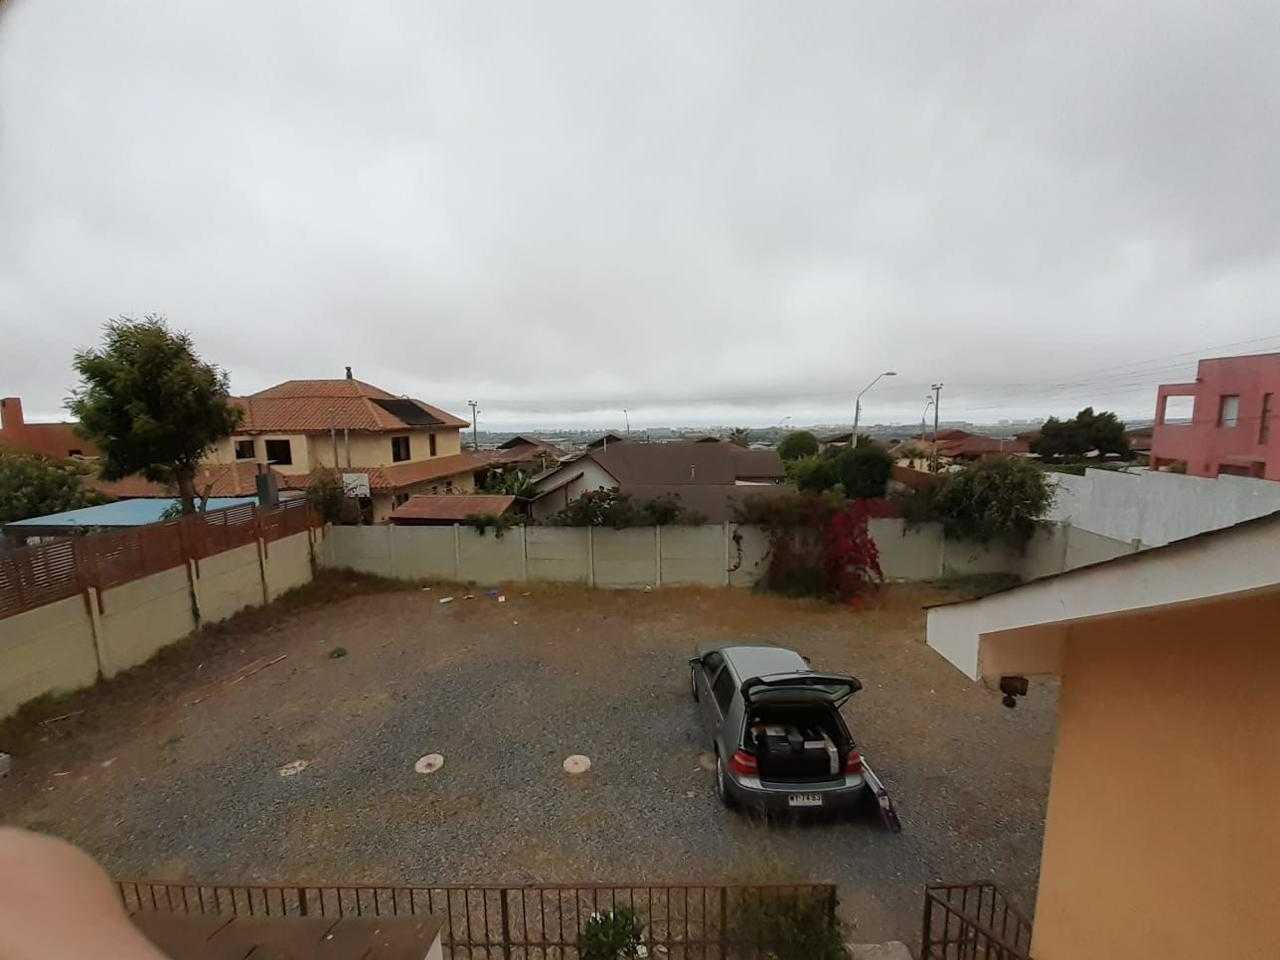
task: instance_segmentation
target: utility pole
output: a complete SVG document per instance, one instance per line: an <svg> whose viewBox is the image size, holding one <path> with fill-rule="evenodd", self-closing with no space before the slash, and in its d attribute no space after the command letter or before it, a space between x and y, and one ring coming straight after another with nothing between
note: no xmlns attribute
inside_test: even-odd
<svg viewBox="0 0 1280 960"><path fill-rule="evenodd" d="M627 409L623 407L625 426L625 432L628 439L630 438L629 415Z"/></svg>
<svg viewBox="0 0 1280 960"><path fill-rule="evenodd" d="M926 415L929 409L934 403L934 399L932 395L927 395L925 404L922 410L920 441L922 446L925 442L927 434L926 421Z"/></svg>
<svg viewBox="0 0 1280 960"><path fill-rule="evenodd" d="M477 416L478 412L477 407L477 401L469 400L468 403L471 408L473 423L473 451L478 451L478 435Z"/></svg>
<svg viewBox="0 0 1280 960"><path fill-rule="evenodd" d="M940 382L932 385L933 397L934 422L932 456L932 472L936 473L938 470L938 454L937 450L938 440L939 415L940 401L940 392L944 384Z"/></svg>

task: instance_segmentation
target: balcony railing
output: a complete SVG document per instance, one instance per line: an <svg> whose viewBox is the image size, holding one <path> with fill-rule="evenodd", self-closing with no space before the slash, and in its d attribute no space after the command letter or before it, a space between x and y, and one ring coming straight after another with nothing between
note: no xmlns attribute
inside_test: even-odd
<svg viewBox="0 0 1280 960"><path fill-rule="evenodd" d="M989 883L931 885L927 887L924 908L921 955L924 960L1030 960L1031 922L1015 908L995 884Z"/></svg>

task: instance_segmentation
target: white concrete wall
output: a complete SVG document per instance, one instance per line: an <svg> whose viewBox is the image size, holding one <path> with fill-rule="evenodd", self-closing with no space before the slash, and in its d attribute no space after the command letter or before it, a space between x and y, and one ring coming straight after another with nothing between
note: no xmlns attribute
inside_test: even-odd
<svg viewBox="0 0 1280 960"><path fill-rule="evenodd" d="M196 626L187 571L183 565L103 591L97 634L103 674L106 678L145 662L162 648L189 634Z"/></svg>
<svg viewBox="0 0 1280 960"><path fill-rule="evenodd" d="M636 587L651 586L657 583L657 542L654 528L645 527L619 530L595 527L591 531L595 575L594 582L597 587Z"/></svg>
<svg viewBox="0 0 1280 960"><path fill-rule="evenodd" d="M891 580L920 580L937 578L943 575L943 538L941 525L932 523L908 529L904 520L893 518L869 519L868 529L878 548L880 565L885 578Z"/></svg>
<svg viewBox="0 0 1280 960"><path fill-rule="evenodd" d="M996 666L984 669L982 649L988 637L996 641L991 648L1003 670L1016 663L1003 634L1027 628L1038 628L1168 604L1187 603L1238 593L1280 588L1280 519L1223 531L1216 536L1118 558L1112 563L1098 564L971 601L930 608L927 614L927 643L974 680L999 674Z"/></svg>
<svg viewBox="0 0 1280 960"><path fill-rule="evenodd" d="M78 595L0 620L0 718L8 716L24 703L45 694L70 691L92 684L97 674L93 627L83 596Z"/></svg>
<svg viewBox="0 0 1280 960"><path fill-rule="evenodd" d="M590 583L593 577L588 528L530 526L525 529L528 564L528 580Z"/></svg>
<svg viewBox="0 0 1280 960"><path fill-rule="evenodd" d="M1217 478L1204 478L1154 471L1121 472L1091 469L1082 477L1053 473L1057 496L1048 518L1070 524L1077 528L1122 541L1140 540L1144 547L1160 546L1171 541L1222 528L1280 510L1280 482L1225 475Z"/></svg>
<svg viewBox="0 0 1280 960"><path fill-rule="evenodd" d="M728 575L726 559L726 531L723 525L707 525L698 526L669 526L660 528L660 576L662 585L696 584L714 586L728 586Z"/></svg>
<svg viewBox="0 0 1280 960"><path fill-rule="evenodd" d="M260 568L256 542L201 560L198 578L185 564L102 591L101 599L90 589L88 607L83 594L0 620L0 719L10 714L27 701L46 693L69 692L95 683L100 671L106 679L149 660L162 648L188 635L199 623L217 622L244 608L262 604L265 590L271 598L310 581L313 572L306 531L268 544L266 561ZM323 531L316 531L318 561L331 547ZM362 528L383 533L389 528ZM193 611L192 588L198 605Z"/></svg>
<svg viewBox="0 0 1280 960"><path fill-rule="evenodd" d="M197 565L198 574L194 582L197 599L202 621L213 623L226 619L244 608L262 604L264 600L262 572L259 555L259 546L256 541L200 560Z"/></svg>
<svg viewBox="0 0 1280 960"><path fill-rule="evenodd" d="M762 576L768 547L767 536L758 528L728 524L624 529L531 526L511 529L500 539L490 531L481 537L472 527L380 526L333 528L323 550L318 552L318 563L394 578L469 581L488 584L507 581L545 580L615 587L635 587L681 584L751 586ZM1024 552L998 544L983 545L945 540L940 525L928 524L908 529L899 519L873 519L869 527L878 547L885 579L913 581L986 573L1014 573L1028 580L1128 553L1131 545L1066 527L1039 532Z"/></svg>
<svg viewBox="0 0 1280 960"><path fill-rule="evenodd" d="M311 549L307 530L267 544L264 560L268 601L273 600L289 590L309 583L312 578ZM201 612L204 618L205 612L202 605Z"/></svg>

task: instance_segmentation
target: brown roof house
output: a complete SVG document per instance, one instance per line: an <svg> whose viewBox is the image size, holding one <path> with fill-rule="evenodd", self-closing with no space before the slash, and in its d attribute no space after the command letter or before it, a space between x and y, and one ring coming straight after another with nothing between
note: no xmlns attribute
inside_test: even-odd
<svg viewBox="0 0 1280 960"><path fill-rule="evenodd" d="M546 470L566 456L566 452L555 445L541 439L517 435L490 451L481 451L492 467L500 468L514 467L524 469Z"/></svg>
<svg viewBox="0 0 1280 960"><path fill-rule="evenodd" d="M462 522L472 516L501 516L512 511L517 499L511 495L414 495L392 512L389 519L392 524L410 526L447 526Z"/></svg>
<svg viewBox="0 0 1280 960"><path fill-rule="evenodd" d="M708 443L696 442L652 443L611 441L608 446L589 450L577 458L560 464L534 481L538 492L531 504L532 515L539 519L555 514L585 492L601 489L616 489L641 501L669 495L677 496L685 506L716 522L733 519L733 507L750 494L777 492L784 478L783 464L775 451L746 449L727 442Z"/></svg>
<svg viewBox="0 0 1280 960"><path fill-rule="evenodd" d="M396 507L415 494L472 493L475 473L487 466L484 458L462 451L460 431L468 422L420 400L401 397L352 377L349 367L345 378L328 380L291 380L234 400L244 414L236 433L211 449L195 478L198 492L215 496L254 495L257 473L270 470L281 491L304 491L318 470L334 469L362 484L367 480L372 520L385 521ZM100 491L116 497L172 496L171 490L137 476L95 484Z"/></svg>

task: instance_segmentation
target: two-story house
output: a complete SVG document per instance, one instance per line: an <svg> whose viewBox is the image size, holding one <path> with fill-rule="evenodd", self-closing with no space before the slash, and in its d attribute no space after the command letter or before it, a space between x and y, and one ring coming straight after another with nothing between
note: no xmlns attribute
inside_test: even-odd
<svg viewBox="0 0 1280 960"><path fill-rule="evenodd" d="M1182 462L1188 475L1214 477L1226 473L1280 481L1280 441L1273 435L1272 424L1280 392L1280 353L1207 359L1199 361L1195 382L1162 385L1158 387L1155 423L1150 447L1152 469ZM1175 413L1175 403L1181 403L1182 409Z"/></svg>
<svg viewBox="0 0 1280 960"><path fill-rule="evenodd" d="M468 422L419 400L401 397L352 377L349 367L345 379L287 381L235 400L244 415L235 434L218 444L206 458L210 464L268 465L278 475L282 489L304 489L316 471L327 468L368 476L374 522L385 520L394 508L414 494L472 493L475 472L486 467L486 459L462 451L461 430Z"/></svg>
<svg viewBox="0 0 1280 960"><path fill-rule="evenodd" d="M257 474L271 470L286 497L305 490L319 469L336 469L343 474L367 477L370 494L367 515L375 522L383 521L413 494L471 493L475 487L475 474L489 466L485 458L462 450L461 433L466 421L419 400L406 398L353 378L349 367L344 379L287 381L250 395L233 398L244 414L236 432L209 451L196 474L197 492L215 497L255 496ZM170 497L174 491L136 475L117 481L96 481L93 485L107 495L121 498Z"/></svg>

